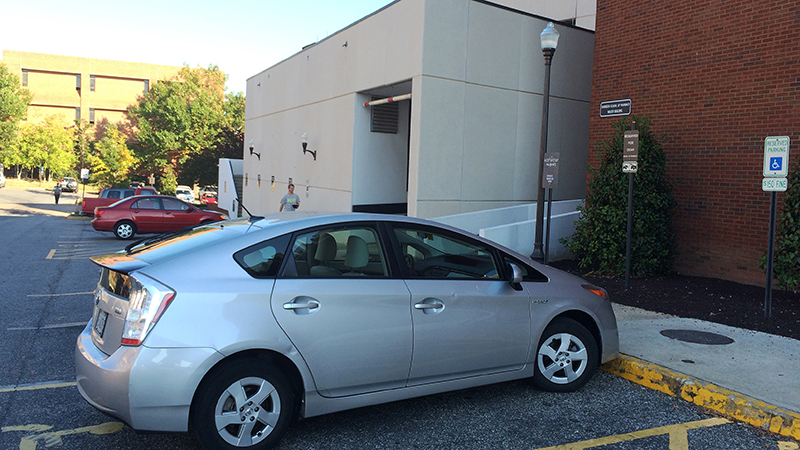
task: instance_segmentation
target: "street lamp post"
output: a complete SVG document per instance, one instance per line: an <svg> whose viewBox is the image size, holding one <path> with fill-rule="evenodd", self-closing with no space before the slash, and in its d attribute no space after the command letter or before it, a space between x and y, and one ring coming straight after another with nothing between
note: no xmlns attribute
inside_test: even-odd
<svg viewBox="0 0 800 450"><path fill-rule="evenodd" d="M551 62L557 46L559 34L551 21L540 35L541 46L545 62L545 72L543 98L542 123L539 162L539 170L536 182L538 186L535 239L534 248L531 258L538 261L544 261L543 245L544 211L545 203L544 199L545 193L545 189L542 182L544 167L544 162L547 144L550 79Z"/></svg>

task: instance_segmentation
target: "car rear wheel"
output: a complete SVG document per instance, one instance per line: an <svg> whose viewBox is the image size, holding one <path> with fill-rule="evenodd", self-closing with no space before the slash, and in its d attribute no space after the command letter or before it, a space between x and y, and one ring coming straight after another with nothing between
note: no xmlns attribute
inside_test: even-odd
<svg viewBox="0 0 800 450"><path fill-rule="evenodd" d="M598 364L598 349L594 337L583 325L571 319L565 318L557 318L546 327L538 346L534 378L534 382L540 389L555 392L569 392L574 391L586 384L593 374Z"/></svg>
<svg viewBox="0 0 800 450"><path fill-rule="evenodd" d="M287 378L276 368L264 360L243 360L224 367L210 376L199 388L192 411L192 425L197 438L208 449L246 449L261 450L272 448L286 432L291 421L294 409L294 397Z"/></svg>
<svg viewBox="0 0 800 450"><path fill-rule="evenodd" d="M121 221L115 225L114 229L114 233L118 239L129 239L133 237L136 232L136 228L135 224L129 221Z"/></svg>

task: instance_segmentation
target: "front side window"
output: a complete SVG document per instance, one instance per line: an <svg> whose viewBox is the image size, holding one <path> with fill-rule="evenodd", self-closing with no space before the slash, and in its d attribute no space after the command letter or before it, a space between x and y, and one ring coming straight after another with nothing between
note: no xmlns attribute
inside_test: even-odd
<svg viewBox="0 0 800 450"><path fill-rule="evenodd" d="M144 198L135 201L131 207L131 209L150 210L160 210L161 206L158 199L148 198Z"/></svg>
<svg viewBox="0 0 800 450"><path fill-rule="evenodd" d="M341 227L320 230L298 235L292 245L291 264L287 265L286 275L304 278L376 277L388 277L388 269L377 231L368 227Z"/></svg>
<svg viewBox="0 0 800 450"><path fill-rule="evenodd" d="M287 235L272 239L255 245L242 250L234 254L234 259L247 273L256 278L275 278L281 265L291 236Z"/></svg>
<svg viewBox="0 0 800 450"><path fill-rule="evenodd" d="M170 199L162 199L164 209L172 211L183 211L188 210L188 205L182 202Z"/></svg>
<svg viewBox="0 0 800 450"><path fill-rule="evenodd" d="M478 279L496 279L500 277L491 249L480 244L467 242L457 238L423 229L412 229L396 228L394 232L399 242L402 255L410 278L445 279L459 278Z"/></svg>

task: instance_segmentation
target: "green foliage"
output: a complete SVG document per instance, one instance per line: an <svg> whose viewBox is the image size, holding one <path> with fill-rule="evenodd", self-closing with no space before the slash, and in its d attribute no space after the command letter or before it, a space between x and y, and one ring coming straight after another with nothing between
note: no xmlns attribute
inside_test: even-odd
<svg viewBox="0 0 800 450"><path fill-rule="evenodd" d="M129 116L137 130L135 134L138 144L136 155L146 170L163 169L169 166L177 169L190 157L218 145L220 131L226 122L224 105L225 99L225 76L215 65L207 69L183 67L175 80L157 82L145 96L139 98L137 103L129 108Z"/></svg>
<svg viewBox="0 0 800 450"><path fill-rule="evenodd" d="M180 179L184 180L182 184L216 185L218 181L218 163L220 158L241 159L244 141L244 117L245 97L240 93L228 94L224 104L225 120L219 134L217 143L214 147L190 156L181 168Z"/></svg>
<svg viewBox="0 0 800 450"><path fill-rule="evenodd" d="M561 240L578 259L581 267L590 268L599 274L623 275L625 270L629 175L622 172L623 132L630 129L630 120L626 118L613 124L614 133L612 139L598 143L599 168L589 168L591 179L585 205L580 208L581 216L577 222L575 232L570 238ZM671 227L670 210L676 206L665 171L666 157L660 142L650 131L651 119L634 116L639 134L638 171L635 175L631 256L631 273L635 276L646 276L670 272L672 268L672 252L675 246L675 234Z"/></svg>
<svg viewBox="0 0 800 450"><path fill-rule="evenodd" d="M177 177L174 171L171 166L167 166L164 170L162 175L157 181L156 186L159 191L164 195L175 195L176 190L178 185Z"/></svg>
<svg viewBox="0 0 800 450"><path fill-rule="evenodd" d="M88 162L90 165L90 176L93 181L101 186L123 186L128 178L131 167L135 165L136 160L126 144L126 139L118 130L116 126L111 125L106 128L105 135L95 144L95 152L88 157Z"/></svg>
<svg viewBox="0 0 800 450"><path fill-rule="evenodd" d="M779 218L776 237L773 274L779 287L796 292L800 291L800 162L793 169L788 178L788 185L783 204L783 210Z"/></svg>
<svg viewBox="0 0 800 450"><path fill-rule="evenodd" d="M76 160L73 150L73 137L71 132L65 125L62 118L58 116L49 116L40 124L25 123L21 129L19 139L19 150L12 160L12 164L17 164L30 170L41 166L58 177L67 173L72 167Z"/></svg>
<svg viewBox="0 0 800 450"><path fill-rule="evenodd" d="M22 88L19 78L8 70L4 64L0 63L0 163L7 165L15 165L16 144L20 121L26 117L28 107L32 99L32 95L26 88Z"/></svg>

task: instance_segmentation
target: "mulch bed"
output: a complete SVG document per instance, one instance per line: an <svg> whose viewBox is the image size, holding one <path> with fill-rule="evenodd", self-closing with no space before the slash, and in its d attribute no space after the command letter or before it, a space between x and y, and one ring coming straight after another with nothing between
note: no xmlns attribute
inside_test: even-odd
<svg viewBox="0 0 800 450"><path fill-rule="evenodd" d="M688 318L693 318L740 328L758 331L800 340L800 294L774 289L772 295L772 316L766 319L764 313L765 291L763 287L742 284L719 279L687 276L677 274L647 278L631 278L630 289L625 290L624 277L600 277L588 275L588 270L579 268L577 261L556 261L552 266L580 276L593 284L603 287L609 292L611 300L616 303Z"/></svg>

